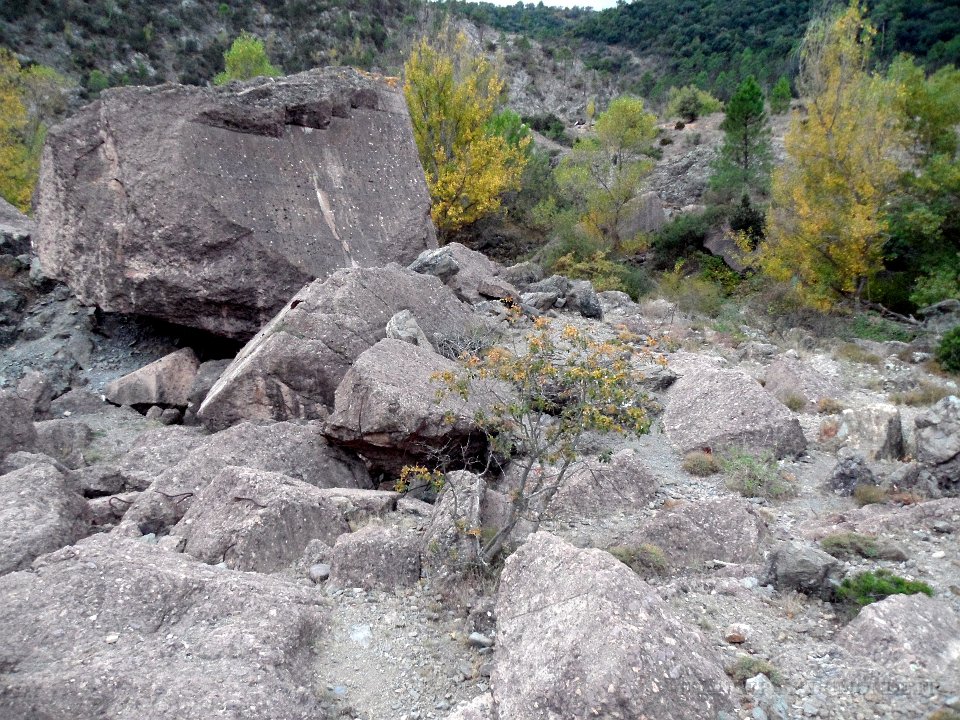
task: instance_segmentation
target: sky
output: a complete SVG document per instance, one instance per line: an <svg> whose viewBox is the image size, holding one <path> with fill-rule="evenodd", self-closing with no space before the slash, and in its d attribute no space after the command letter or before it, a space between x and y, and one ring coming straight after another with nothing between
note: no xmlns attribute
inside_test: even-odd
<svg viewBox="0 0 960 720"><path fill-rule="evenodd" d="M543 4L547 6L558 7L589 7L595 9L602 9L616 6L618 0L543 0ZM494 4L504 6L515 5L517 0L488 0ZM525 4L528 0L524 0Z"/></svg>

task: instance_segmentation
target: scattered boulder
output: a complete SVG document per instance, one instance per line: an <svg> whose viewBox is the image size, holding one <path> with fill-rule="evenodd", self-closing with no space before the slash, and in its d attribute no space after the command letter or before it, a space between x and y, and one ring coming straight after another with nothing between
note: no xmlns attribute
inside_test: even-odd
<svg viewBox="0 0 960 720"><path fill-rule="evenodd" d="M917 454L917 460L930 467L930 471L936 478L941 490L954 494L960 492L960 397L952 395L941 400L931 408L915 418Z"/></svg>
<svg viewBox="0 0 960 720"><path fill-rule="evenodd" d="M198 374L199 361L191 348L183 348L118 379L108 384L105 389L106 400L114 404L134 407L155 405L187 407L191 388Z"/></svg>
<svg viewBox="0 0 960 720"><path fill-rule="evenodd" d="M656 478L638 454L633 449L624 449L614 453L606 463L596 459L590 459L574 467L568 474L548 507L550 514L563 518L606 517L618 512L633 513L640 511L655 497L659 484Z"/></svg>
<svg viewBox="0 0 960 720"><path fill-rule="evenodd" d="M746 690L752 696L757 707L761 709L769 720L790 720L789 707L783 694L778 691L768 677L761 673L745 681Z"/></svg>
<svg viewBox="0 0 960 720"><path fill-rule="evenodd" d="M663 205L657 193L650 191L642 194L632 199L624 206L619 214L621 219L617 226L617 233L620 238L631 239L641 233L646 234L654 233L661 229L667 220Z"/></svg>
<svg viewBox="0 0 960 720"><path fill-rule="evenodd" d="M54 389L51 382L44 374L34 370L27 370L18 382L16 393L29 407L33 408L34 418L38 420L47 417L54 395Z"/></svg>
<svg viewBox="0 0 960 720"><path fill-rule="evenodd" d="M0 254L18 256L30 252L30 238L35 232L35 222L0 196Z"/></svg>
<svg viewBox="0 0 960 720"><path fill-rule="evenodd" d="M65 476L48 463L36 463L0 476L0 575L25 567L37 557L74 543L89 533L86 504L81 496L73 489Z"/></svg>
<svg viewBox="0 0 960 720"><path fill-rule="evenodd" d="M103 398L83 388L72 388L52 400L50 406L50 414L54 417L100 413L104 408L105 403Z"/></svg>
<svg viewBox="0 0 960 720"><path fill-rule="evenodd" d="M879 485L878 480L862 455L855 453L843 453L839 456L838 461L827 481L829 487L838 494L846 496L851 496L858 485Z"/></svg>
<svg viewBox="0 0 960 720"><path fill-rule="evenodd" d="M544 274L543 269L539 264L529 261L526 261L504 268L500 272L499 277L518 289L518 291L525 292L531 284L535 283L543 279Z"/></svg>
<svg viewBox="0 0 960 720"><path fill-rule="evenodd" d="M420 539L417 534L392 526L372 523L355 532L340 535L332 551L330 582L339 587L358 587L391 591L416 584L420 578Z"/></svg>
<svg viewBox="0 0 960 720"><path fill-rule="evenodd" d="M79 420L67 419L56 419L34 423L37 434L37 441L36 446L40 452L54 458L69 468L74 469L80 468L86 464L83 453L89 446L93 439L93 432L87 424Z"/></svg>
<svg viewBox="0 0 960 720"><path fill-rule="evenodd" d="M431 351L436 351L426 335L420 327L412 313L408 310L401 310L388 321L385 331L387 338L408 342Z"/></svg>
<svg viewBox="0 0 960 720"><path fill-rule="evenodd" d="M829 376L794 358L782 356L774 360L766 369L764 388L783 403L802 402L804 411L815 411L818 401L829 399L834 399L841 394L840 389Z"/></svg>
<svg viewBox="0 0 960 720"><path fill-rule="evenodd" d="M716 451L730 448L745 447L753 450L768 449L779 458L802 453L806 447L806 441L798 421L786 407L764 390L757 381L744 373L701 365L695 372L687 372L671 386L663 419L664 428L671 442L683 453L706 447Z"/></svg>
<svg viewBox="0 0 960 720"><path fill-rule="evenodd" d="M283 569L299 558L310 540L319 539L331 545L338 536L350 530L335 504L323 495L323 491L314 486L277 473L238 467L226 467L200 492L188 511L171 532L186 539L185 552L209 564L223 562L232 569L268 573Z"/></svg>
<svg viewBox="0 0 960 720"><path fill-rule="evenodd" d="M75 720L108 717L118 720L179 720L196 717L240 719L254 716L263 720L305 720L325 716L314 687L314 652L327 624L320 597L311 589L265 577L206 566L189 557L140 541L102 534L38 560L32 572L13 573L0 579L0 667L4 667L4 691L0 696L0 717Z"/></svg>
<svg viewBox="0 0 960 720"><path fill-rule="evenodd" d="M200 407L199 417L207 428L218 430L245 419L300 419L323 418L334 403L334 394L345 373L359 355L386 336L386 325L395 314L405 309L410 311L429 339L433 340L435 335L461 332L466 325L469 311L439 280L393 267L341 270L325 281L317 281L302 289L244 348L215 384Z"/></svg>
<svg viewBox="0 0 960 720"><path fill-rule="evenodd" d="M835 437L847 447L862 453L868 460L897 460L903 456L904 448L900 411L896 406L888 404L877 404L854 408L844 409L841 415L841 423Z"/></svg>
<svg viewBox="0 0 960 720"><path fill-rule="evenodd" d="M197 414L202 403L216 382L231 363L232 359L223 359L219 360L211 360L200 364L195 377L187 394L187 406L184 412L183 423L187 425L195 425L200 423Z"/></svg>
<svg viewBox="0 0 960 720"><path fill-rule="evenodd" d="M620 541L621 546L636 547L643 544L654 545L662 550L669 567L703 570L708 562L717 561L725 563L752 563L761 560L763 545L769 535L766 523L750 503L738 497L722 497L704 500L684 502L659 510L653 519Z"/></svg>
<svg viewBox="0 0 960 720"><path fill-rule="evenodd" d="M368 73L341 67L311 70L276 81L260 79L218 88L185 86L114 88L49 132L40 174L34 247L47 274L66 282L84 303L98 305L106 311L147 315L238 339L249 339L297 290L315 278L325 278L339 268L411 262L422 250L437 246L429 211L429 199L401 90Z"/></svg>
<svg viewBox="0 0 960 720"><path fill-rule="evenodd" d="M573 280L570 285L570 290L567 295L565 307L569 307L577 311L585 318L600 320L604 317L602 305L591 283L586 280Z"/></svg>
<svg viewBox="0 0 960 720"><path fill-rule="evenodd" d="M445 388L441 382L433 378L440 372L458 372L459 366L454 362L423 348L398 340L384 339L363 353L346 374L336 392L335 408L326 425L326 434L339 443L354 449L379 467L398 472L403 466L441 451L457 452L457 462L476 456L487 444L474 419L475 413L495 399L493 387L474 383L466 400L454 392L438 400L437 393Z"/></svg>
<svg viewBox="0 0 960 720"><path fill-rule="evenodd" d="M661 720L716 717L720 711L733 712L736 694L716 655L703 636L674 617L653 588L608 553L598 550L580 550L544 532L537 532L505 562L497 598L498 637L491 683L499 717L515 720L538 720L545 717L581 718L590 717L657 718Z"/></svg>
<svg viewBox="0 0 960 720"><path fill-rule="evenodd" d="M882 667L903 669L912 672L917 665L934 673L955 679L960 675L960 615L947 602L921 594L907 595L897 594L866 606L838 635L837 642L852 654L871 659Z"/></svg>
<svg viewBox="0 0 960 720"><path fill-rule="evenodd" d="M426 250L409 266L410 270L418 273L434 275L440 278L463 301L473 304L491 299L519 298L519 292L504 279L497 277L503 270L501 266L482 253L472 250L457 242L452 242L436 250Z"/></svg>
<svg viewBox="0 0 960 720"><path fill-rule="evenodd" d="M835 587L839 582L841 565L837 559L822 550L797 542L786 542L776 548L769 559L764 584L771 584L778 590L794 590L826 599L831 598Z"/></svg>
<svg viewBox="0 0 960 720"><path fill-rule="evenodd" d="M0 390L0 461L9 453L23 450L30 451L36 447L37 436L33 420L33 408L12 391Z"/></svg>
<svg viewBox="0 0 960 720"><path fill-rule="evenodd" d="M421 564L423 575L431 579L444 580L451 577L460 577L464 570L476 564L478 557L478 537L468 531L480 529L483 521L481 516L486 498L486 484L481 476L465 471L457 471L445 474L444 484L433 510L429 525L423 535Z"/></svg>
<svg viewBox="0 0 960 720"><path fill-rule="evenodd" d="M184 455L181 461L161 472L146 492L142 493L127 512L121 525L125 532L133 535L162 532L177 523L191 506L195 498L225 467L230 465L280 473L317 487L371 488L369 473L359 460L327 442L318 424L271 423L263 424L243 423L212 436L205 442Z"/></svg>

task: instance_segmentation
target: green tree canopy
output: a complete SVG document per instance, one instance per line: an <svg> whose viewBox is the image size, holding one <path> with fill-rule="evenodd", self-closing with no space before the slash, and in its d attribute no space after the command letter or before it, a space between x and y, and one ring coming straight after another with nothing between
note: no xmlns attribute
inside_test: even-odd
<svg viewBox="0 0 960 720"><path fill-rule="evenodd" d="M754 77L750 75L738 88L727 104L725 117L720 126L725 133L711 180L712 187L738 197L746 191L762 192L766 190L768 184L771 156L769 130L762 89Z"/></svg>
<svg viewBox="0 0 960 720"><path fill-rule="evenodd" d="M777 82L772 88L769 101L770 103L771 112L775 114L781 114L786 113L789 109L792 95L789 80L784 76L780 76Z"/></svg>
<svg viewBox="0 0 960 720"><path fill-rule="evenodd" d="M214 77L214 84L221 85L234 80L245 80L263 76L270 77L281 75L281 71L270 63L262 41L253 35L245 31L233 41L230 48L224 53L225 70Z"/></svg>

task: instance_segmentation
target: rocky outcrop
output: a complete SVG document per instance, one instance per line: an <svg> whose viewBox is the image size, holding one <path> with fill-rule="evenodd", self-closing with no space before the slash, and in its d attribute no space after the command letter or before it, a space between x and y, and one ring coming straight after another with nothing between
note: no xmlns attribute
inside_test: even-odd
<svg viewBox="0 0 960 720"><path fill-rule="evenodd" d="M341 270L325 281L316 281L304 288L247 344L209 392L198 413L203 424L212 429L221 429L245 419L269 419L280 420L324 417L334 403L334 394L345 373L361 353L386 336L386 325L400 310L409 310L431 342L435 335L463 333L469 310L437 279L393 267Z"/></svg>
<svg viewBox="0 0 960 720"><path fill-rule="evenodd" d="M606 461L590 459L572 468L549 505L549 513L562 518L587 517L601 518L616 513L628 513L641 511L655 495L659 484L656 478L638 454L634 450L626 449L615 453Z"/></svg>
<svg viewBox="0 0 960 720"><path fill-rule="evenodd" d="M819 549L797 542L787 542L778 546L769 559L764 582L768 583L781 590L793 590L830 599L842 573L840 564L834 557Z"/></svg>
<svg viewBox="0 0 960 720"><path fill-rule="evenodd" d="M439 373L458 372L458 364L420 347L398 340L384 339L362 354L346 374L336 392L335 408L326 425L326 434L339 443L355 449L379 467L396 471L406 465L437 453L444 453L461 462L474 456L486 446L485 437L473 419L476 413L496 400L492 387L474 384L466 400L453 391L438 400L438 393L448 390L441 380L435 379Z"/></svg>
<svg viewBox="0 0 960 720"><path fill-rule="evenodd" d="M48 463L36 463L0 476L0 575L27 566L35 557L74 543L90 531L86 516L86 504L70 485L65 476Z"/></svg>
<svg viewBox="0 0 960 720"><path fill-rule="evenodd" d="M731 712L736 705L734 688L704 636L677 620L651 587L608 553L598 550L580 550L544 532L533 534L521 548L507 559L501 578L496 608L498 635L491 684L498 717L519 720L600 717L677 719L717 717L721 711Z"/></svg>
<svg viewBox="0 0 960 720"><path fill-rule="evenodd" d="M661 200L655 192L647 192L629 201L620 212L621 219L617 227L617 235L624 240L630 240L642 233L647 234L654 233L661 229L667 220Z"/></svg>
<svg viewBox="0 0 960 720"><path fill-rule="evenodd" d="M106 400L116 405L139 406L157 405L187 407L190 397L190 391L197 376L200 364L192 349L184 348L147 365L108 384L105 389Z"/></svg>
<svg viewBox="0 0 960 720"><path fill-rule="evenodd" d="M197 495L228 465L279 473L317 487L370 488L371 481L365 468L359 460L340 449L329 445L317 424L272 423L264 424L243 423L215 435L186 454L180 461L162 472L125 514L121 529L130 534L161 532L176 524L193 504Z"/></svg>
<svg viewBox="0 0 960 720"><path fill-rule="evenodd" d="M837 398L842 392L836 381L820 369L790 357L781 357L774 360L766 370L764 388L782 402L791 406L795 403L800 405L799 410L814 411L821 400Z"/></svg>
<svg viewBox="0 0 960 720"><path fill-rule="evenodd" d="M478 558L479 539L468 531L482 527L482 509L486 499L486 484L482 477L468 471L456 471L445 475L443 488L434 506L430 522L422 537L422 569L424 576L434 580L461 576L466 569L476 565Z"/></svg>
<svg viewBox="0 0 960 720"><path fill-rule="evenodd" d="M332 545L338 536L351 530L336 505L328 499L319 488L278 473L227 466L203 490L171 533L186 538L185 552L205 562L213 564L223 562L232 569L265 573L283 569L299 558L310 540L318 539Z"/></svg>
<svg viewBox="0 0 960 720"><path fill-rule="evenodd" d="M83 453L89 446L93 439L93 432L90 427L81 421L68 419L57 419L34 423L37 434L37 447L39 451L57 460L73 470L82 467L87 464Z"/></svg>
<svg viewBox="0 0 960 720"><path fill-rule="evenodd" d="M756 380L741 372L709 367L704 365L685 374L673 384L669 392L663 423L669 439L682 453L706 447L715 451L728 448L748 448L752 451L768 449L778 457L800 454L806 449L806 441L798 421L785 406L764 390Z"/></svg>
<svg viewBox="0 0 960 720"><path fill-rule="evenodd" d="M459 243L452 242L436 250L426 250L408 267L415 272L437 276L460 298L466 302L475 303L491 299L520 299L517 290L507 281L497 276L504 270L499 264L491 260L481 253L470 249Z"/></svg>
<svg viewBox="0 0 960 720"><path fill-rule="evenodd" d="M324 716L314 687L314 649L326 624L320 597L313 590L270 578L206 566L185 555L169 552L141 541L100 535L39 560L33 572L15 573L0 579L0 665L4 672L4 691L0 696L0 717L57 720L86 720L96 718L178 720L203 716L239 720L253 716L266 720L305 720Z"/></svg>
<svg viewBox="0 0 960 720"><path fill-rule="evenodd" d="M373 76L348 68L324 68L286 77L213 88L174 86L114 88L49 133L41 167L34 246L46 273L67 283L82 301L109 311L147 315L238 339L249 339L303 285L343 267L383 265L393 260L405 264L437 243L429 214L429 200L401 90Z"/></svg>

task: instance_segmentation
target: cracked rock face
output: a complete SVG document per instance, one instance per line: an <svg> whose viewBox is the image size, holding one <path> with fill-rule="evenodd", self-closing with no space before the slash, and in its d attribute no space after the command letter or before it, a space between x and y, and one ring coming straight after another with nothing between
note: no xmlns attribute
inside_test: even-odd
<svg viewBox="0 0 960 720"><path fill-rule="evenodd" d="M343 267L409 263L424 249L436 247L427 191L402 93L385 82L347 68L323 68L277 80L259 80L213 89L170 85L115 89L50 131L42 162L34 246L46 273L67 283L82 301L109 311L141 314L235 338L248 339L303 285Z"/></svg>

